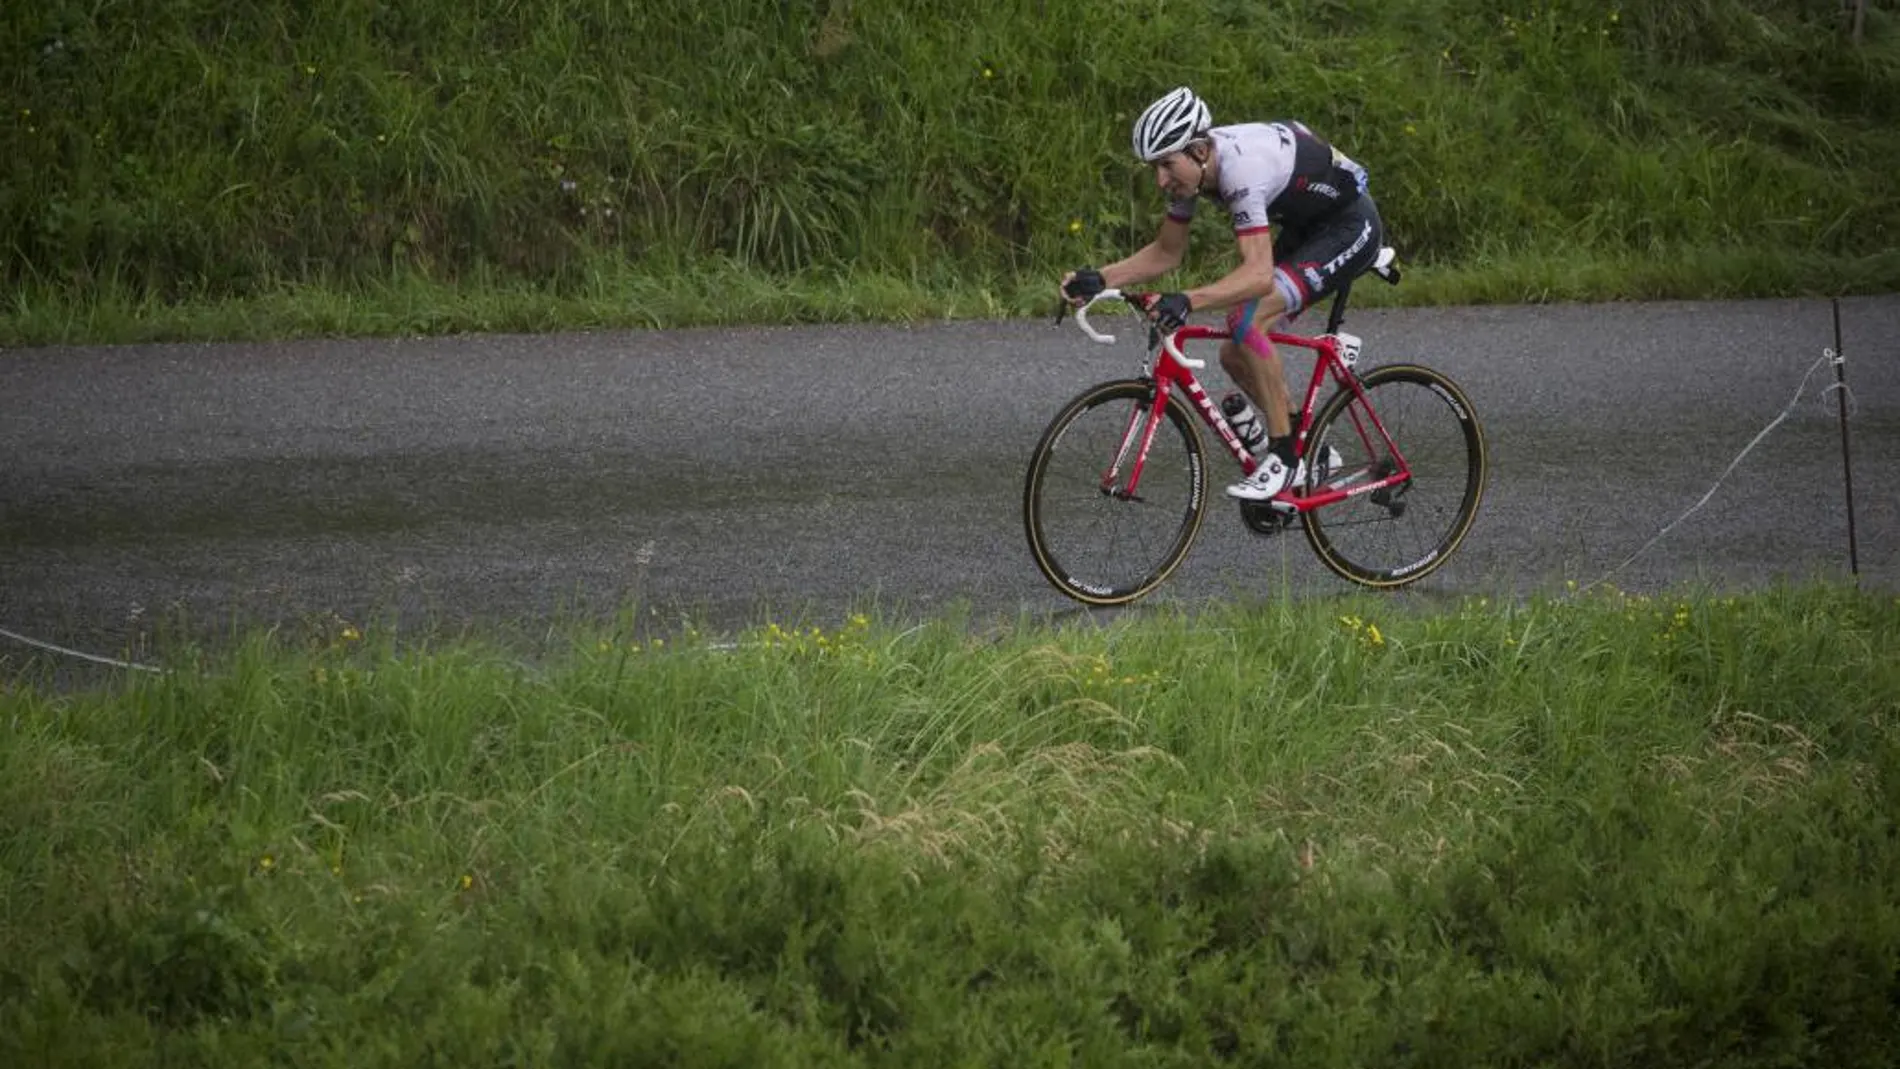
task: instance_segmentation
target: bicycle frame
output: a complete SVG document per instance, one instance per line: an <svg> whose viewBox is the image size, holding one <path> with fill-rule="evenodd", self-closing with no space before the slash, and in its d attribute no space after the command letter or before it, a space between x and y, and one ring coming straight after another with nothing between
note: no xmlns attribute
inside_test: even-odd
<svg viewBox="0 0 1900 1069"><path fill-rule="evenodd" d="M1154 400L1144 420L1140 412L1132 412L1119 449L1102 479L1102 492L1121 498L1136 498L1140 479L1158 424L1175 389L1183 391L1203 420L1218 436L1245 474L1251 474L1260 464L1241 442L1193 372L1205 362L1187 357L1179 344L1186 340L1230 340L1230 331L1189 324L1162 338L1144 374L1155 383ZM1353 393L1359 403L1348 409L1368 455L1389 457L1391 469L1345 488L1331 487L1309 494L1293 487L1271 500L1276 508L1302 513L1409 481L1411 472L1399 448L1371 406L1363 387L1339 355L1337 344L1330 335L1315 337L1268 331L1269 342L1313 351L1316 362L1305 390L1295 434L1296 450L1304 457L1319 391L1328 379ZM1138 437L1139 445L1125 483L1117 489L1116 480ZM1114 338L1097 334L1082 321L1083 329L1099 340ZM1122 294L1106 290L1098 299ZM1372 448L1375 441L1383 443L1383 450Z"/></svg>

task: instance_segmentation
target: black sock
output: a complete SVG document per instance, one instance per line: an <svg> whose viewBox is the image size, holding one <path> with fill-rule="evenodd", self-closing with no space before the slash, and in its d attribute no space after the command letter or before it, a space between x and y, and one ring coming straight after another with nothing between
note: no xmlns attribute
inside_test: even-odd
<svg viewBox="0 0 1900 1069"><path fill-rule="evenodd" d="M1269 439L1269 451L1279 456L1288 467L1292 467L1296 462L1295 441L1294 436L1289 434L1285 437Z"/></svg>

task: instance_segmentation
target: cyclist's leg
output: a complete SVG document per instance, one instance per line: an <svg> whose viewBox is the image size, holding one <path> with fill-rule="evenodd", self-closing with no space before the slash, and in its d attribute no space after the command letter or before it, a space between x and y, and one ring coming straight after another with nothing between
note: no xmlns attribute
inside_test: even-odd
<svg viewBox="0 0 1900 1069"><path fill-rule="evenodd" d="M1332 294L1342 282L1371 269L1383 239L1382 221L1369 193L1304 232L1281 232L1279 244L1286 251L1276 256L1275 289L1262 297L1231 309L1227 322L1232 338L1221 350L1221 364L1235 384L1263 411L1272 447L1291 464L1291 402L1282 360L1265 335L1319 300Z"/></svg>
<svg viewBox="0 0 1900 1069"><path fill-rule="evenodd" d="M1341 284L1372 269L1383 241L1383 222L1371 195L1364 194L1313 227L1297 241L1285 243L1286 252L1276 255L1276 291L1285 297L1287 319L1297 317L1304 309L1335 293Z"/></svg>
<svg viewBox="0 0 1900 1069"><path fill-rule="evenodd" d="M1289 396L1281 360L1265 335L1266 325L1279 321L1284 299L1276 292L1232 308L1226 320L1232 338L1221 346L1220 362L1229 377L1262 414L1270 439L1283 439L1290 433Z"/></svg>
<svg viewBox="0 0 1900 1069"><path fill-rule="evenodd" d="M1291 420L1284 412L1291 407L1281 361L1264 335L1266 331L1283 328L1283 324L1336 291L1341 284L1369 270L1376 260L1383 236L1382 222L1370 195L1364 195L1299 235L1283 235L1284 253L1276 256L1275 291L1260 300L1250 317L1229 318L1236 339L1244 339L1248 349L1260 354L1259 363L1271 370L1277 397L1269 415L1278 414L1278 421L1269 421L1269 436L1282 445L1283 458L1291 452Z"/></svg>
<svg viewBox="0 0 1900 1069"><path fill-rule="evenodd" d="M1275 255L1283 264L1275 269L1275 288L1264 296L1231 309L1226 320L1232 340L1221 348L1222 367L1264 414L1271 446L1290 464L1294 461L1292 454L1292 404L1282 359L1267 337L1268 332L1284 328L1285 322L1310 300L1303 275L1286 270L1287 256ZM1276 253L1282 248L1293 252L1313 248L1313 241L1303 232L1284 228L1276 238Z"/></svg>

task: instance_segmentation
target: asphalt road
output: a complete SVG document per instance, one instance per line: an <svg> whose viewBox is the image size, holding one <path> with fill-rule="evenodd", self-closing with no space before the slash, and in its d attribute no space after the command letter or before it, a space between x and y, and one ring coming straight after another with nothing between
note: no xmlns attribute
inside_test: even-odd
<svg viewBox="0 0 1900 1069"><path fill-rule="evenodd" d="M91 652L139 651L161 619L201 636L227 636L255 625L545 629L550 622L631 610L644 628L664 632L688 621L721 632L771 621L833 625L858 608L909 619L964 606L979 619L1075 611L1034 570L1020 527L1020 488L1026 457L1050 415L1081 387L1136 366L1135 343L1098 348L1065 324L1006 322L40 349L0 352L0 629ZM1481 412L1495 465L1483 512L1458 558L1398 599L1561 592L1570 580L1650 593L1692 584L1743 590L1785 579L1849 576L1850 552L1840 424L1822 365L1788 418L1736 467L1715 495L1632 561L1627 559L1701 498L1756 435L1782 412L1835 335L1829 301L1773 301L1359 311L1348 325L1365 339L1366 363L1420 360L1457 378ZM1842 300L1860 581L1900 589L1900 295ZM1151 603L1343 595L1355 589L1320 568L1297 533L1265 539L1247 532L1223 500L1190 559ZM27 649L0 637L0 657L18 661Z"/></svg>

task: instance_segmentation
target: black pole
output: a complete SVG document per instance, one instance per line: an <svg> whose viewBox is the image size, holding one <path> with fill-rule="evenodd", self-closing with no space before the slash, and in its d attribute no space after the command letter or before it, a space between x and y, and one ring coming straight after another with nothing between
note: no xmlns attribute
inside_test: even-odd
<svg viewBox="0 0 1900 1069"><path fill-rule="evenodd" d="M1839 393L1838 400L1845 487L1850 565L1850 571L1858 584L1858 561L1848 413L1848 396L1845 383L1839 299L1832 301L1835 342L1832 358Z"/></svg>

